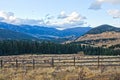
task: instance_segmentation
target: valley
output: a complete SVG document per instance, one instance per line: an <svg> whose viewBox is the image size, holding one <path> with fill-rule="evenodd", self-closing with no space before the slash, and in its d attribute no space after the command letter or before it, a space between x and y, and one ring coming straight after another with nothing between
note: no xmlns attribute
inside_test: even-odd
<svg viewBox="0 0 120 80"><path fill-rule="evenodd" d="M69 40L73 40L78 37L82 35L91 29L91 27L78 27L72 28L61 30L59 30L55 28L44 26L39 26L33 25L35 26L27 25L15 25L2 22L0 22L0 28L3 29L16 32L18 33L22 33L26 35L27 35L37 38L39 40L44 40L54 42L61 43ZM31 40L30 38L29 40Z"/></svg>
<svg viewBox="0 0 120 80"><path fill-rule="evenodd" d="M0 0L0 80L120 80L120 0Z"/></svg>
<svg viewBox="0 0 120 80"><path fill-rule="evenodd" d="M119 54L120 48L120 29L109 25L102 25L95 28L85 27L87 28L80 27L62 30L60 31L56 29L52 28L43 27L37 26L32 26L26 25L18 26L10 24L4 24L2 23L0 31L0 80L119 80L120 78L120 52Z"/></svg>

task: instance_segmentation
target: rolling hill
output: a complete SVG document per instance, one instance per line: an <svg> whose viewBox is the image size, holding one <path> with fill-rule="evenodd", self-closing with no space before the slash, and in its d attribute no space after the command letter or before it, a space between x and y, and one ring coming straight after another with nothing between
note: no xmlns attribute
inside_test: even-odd
<svg viewBox="0 0 120 80"><path fill-rule="evenodd" d="M76 43L80 43L87 44L95 46L99 46L108 47L113 45L120 44L120 28L114 27L115 26L106 25L103 25L99 26L95 28L92 29L82 36L75 40Z"/></svg>
<svg viewBox="0 0 120 80"><path fill-rule="evenodd" d="M116 32L120 32L120 28L115 27L110 25L104 24L105 25L101 25L88 31L86 34L99 34L105 32L112 32L112 31Z"/></svg>
<svg viewBox="0 0 120 80"><path fill-rule="evenodd" d="M0 29L0 40L38 40L38 39L29 35L18 32L8 30L4 29Z"/></svg>

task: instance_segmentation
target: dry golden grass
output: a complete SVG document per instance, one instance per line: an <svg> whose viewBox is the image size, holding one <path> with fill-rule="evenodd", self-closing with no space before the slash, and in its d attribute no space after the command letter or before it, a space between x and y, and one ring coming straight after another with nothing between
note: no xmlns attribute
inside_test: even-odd
<svg viewBox="0 0 120 80"><path fill-rule="evenodd" d="M99 68L96 66L84 66L80 67L76 66L63 66L57 65L53 67L36 67L36 65L34 70L31 65L31 67L29 67L25 66L27 65L22 65L22 67L18 67L18 68L12 66L9 68L4 68L4 66L1 70L0 68L0 80L120 80L120 66L115 66L117 67L111 66L112 67L108 66L100 66ZM51 57L48 56L55 56L55 57L55 58L59 58L60 57L56 57L56 56L61 56L61 58L69 58L66 56L70 56L72 57L74 56L84 58L82 57L91 58L95 58L98 56L80 56L76 55L72 54L74 55L27 55L11 56L1 56L0 59L6 60L10 60L12 59L13 61L17 59L26 59L47 60L45 59L49 60L50 59L51 61ZM7 67L10 64L6 64ZM114 58L117 60L120 60L118 59ZM106 56L101 56L104 57ZM69 61L71 60L66 60ZM104 60L103 58L102 60ZM109 58L108 60L110 60ZM48 57L45 57L46 56Z"/></svg>
<svg viewBox="0 0 120 80"><path fill-rule="evenodd" d="M76 40L76 42L83 41L91 40L93 42L89 42L91 43L95 45L95 46L99 46L106 45L106 47L108 47L112 45L120 44L120 35L119 37L120 33L120 32L102 32L104 33L96 34L88 34L81 37ZM102 41L102 39L109 39L106 41ZM96 40L101 40L98 42L94 41ZM116 39L114 40L109 40L111 39Z"/></svg>
<svg viewBox="0 0 120 80"><path fill-rule="evenodd" d="M101 68L93 67L84 67L86 66L82 67L61 67L57 66L59 67L54 67L40 68L30 69L26 68L26 69L21 68L17 69L13 68L6 68L0 69L0 80L119 80L120 78L120 67L106 67L104 68L100 67Z"/></svg>

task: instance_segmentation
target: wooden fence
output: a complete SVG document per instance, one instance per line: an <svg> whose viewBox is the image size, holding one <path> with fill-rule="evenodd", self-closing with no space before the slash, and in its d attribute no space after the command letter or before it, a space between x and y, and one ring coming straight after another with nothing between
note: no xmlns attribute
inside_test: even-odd
<svg viewBox="0 0 120 80"><path fill-rule="evenodd" d="M56 57L52 57L48 59L23 59L9 60L1 59L0 62L0 67L3 68L11 68L16 67L14 68L28 67L32 67L34 70L34 68L43 67L48 67L63 66L99 66L97 67L104 66L120 66L120 56L107 57L109 56L103 57L99 56L95 57L59 57L59 55L56 59Z"/></svg>

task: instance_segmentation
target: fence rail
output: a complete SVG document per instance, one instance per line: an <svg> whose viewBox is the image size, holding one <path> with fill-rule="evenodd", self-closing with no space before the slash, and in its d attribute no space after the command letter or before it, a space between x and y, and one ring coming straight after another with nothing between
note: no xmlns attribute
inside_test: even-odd
<svg viewBox="0 0 120 80"><path fill-rule="evenodd" d="M0 67L2 68L6 68L17 67L15 68L24 67L32 67L33 69L37 67L47 67L62 66L99 66L97 67L102 66L120 66L120 56L112 57L100 57L100 56L91 58L89 57L68 57L70 58L65 57L61 56L63 57L57 57L57 58L52 56L51 58L47 59L22 59L10 60L6 59L8 60L2 59L0 61Z"/></svg>

